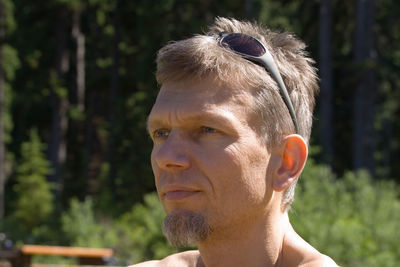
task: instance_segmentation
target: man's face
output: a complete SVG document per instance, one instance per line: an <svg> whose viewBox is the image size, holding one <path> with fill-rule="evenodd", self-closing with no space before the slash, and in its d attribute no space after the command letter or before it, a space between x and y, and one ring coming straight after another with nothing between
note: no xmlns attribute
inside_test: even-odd
<svg viewBox="0 0 400 267"><path fill-rule="evenodd" d="M154 143L151 159L158 194L166 213L177 218L183 218L189 213L201 216L213 232L217 233L233 229L237 226L251 223L267 213L272 190L267 175L267 168L270 156L267 149L255 132L254 127L259 127L259 121L251 111L252 98L248 93L219 85L211 79L205 79L200 82L189 81L183 82L167 82L161 87L157 100L148 118L148 129Z"/></svg>

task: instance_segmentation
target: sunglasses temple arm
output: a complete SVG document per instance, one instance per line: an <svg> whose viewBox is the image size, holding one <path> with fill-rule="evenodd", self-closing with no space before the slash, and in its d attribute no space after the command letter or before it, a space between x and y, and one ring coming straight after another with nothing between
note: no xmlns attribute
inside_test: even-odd
<svg viewBox="0 0 400 267"><path fill-rule="evenodd" d="M282 97L288 109L293 122L295 127L296 133L299 133L299 129L298 127L296 115L292 104L289 97L288 92L281 76L275 63L275 62L272 57L268 50L266 50L266 53L262 56L257 58L257 61L263 65L272 76L272 77L277 83Z"/></svg>

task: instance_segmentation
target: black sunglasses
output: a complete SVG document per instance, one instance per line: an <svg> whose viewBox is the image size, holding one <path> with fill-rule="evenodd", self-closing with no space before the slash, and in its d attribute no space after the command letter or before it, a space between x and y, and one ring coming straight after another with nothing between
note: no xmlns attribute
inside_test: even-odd
<svg viewBox="0 0 400 267"><path fill-rule="evenodd" d="M233 33L221 32L218 37L219 43L222 47L228 48L234 52L253 62L260 64L270 73L277 84L282 98L288 109L293 122L295 127L296 133L299 133L298 128L297 120L292 103L289 97L288 92L284 83L274 60L270 53L266 48L260 41L253 37L245 34L237 33Z"/></svg>

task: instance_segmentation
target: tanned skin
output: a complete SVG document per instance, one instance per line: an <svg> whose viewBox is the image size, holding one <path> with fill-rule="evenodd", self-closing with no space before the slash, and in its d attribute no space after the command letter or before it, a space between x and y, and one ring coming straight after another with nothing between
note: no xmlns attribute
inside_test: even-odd
<svg viewBox="0 0 400 267"><path fill-rule="evenodd" d="M150 261L133 266L172 266L221 267L310 266L337 266L330 258L320 253L300 237L291 226L287 212L282 206L282 196L285 189L298 179L306 161L308 150L304 139L298 135L289 135L282 138L282 142L271 148L267 148L255 130L263 123L249 109L253 103L252 95L242 90L236 90L221 84L212 76L207 79L165 83L161 88L156 102L149 116L148 131L154 143L151 159L157 190L166 213L190 211L204 216L213 230L207 238L196 243L198 250L175 254L158 261Z"/></svg>

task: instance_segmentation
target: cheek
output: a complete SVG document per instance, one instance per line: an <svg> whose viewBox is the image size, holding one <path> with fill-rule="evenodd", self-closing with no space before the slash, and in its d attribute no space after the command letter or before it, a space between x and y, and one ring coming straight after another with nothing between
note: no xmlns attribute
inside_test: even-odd
<svg viewBox="0 0 400 267"><path fill-rule="evenodd" d="M155 153L154 148L151 153L151 159L150 157L151 162L151 166L154 172L154 170L155 170L157 166L155 160L155 156L154 158Z"/></svg>
<svg viewBox="0 0 400 267"><path fill-rule="evenodd" d="M239 144L230 146L225 149L225 160L221 165L220 170L221 180L223 180L226 190L230 190L230 194L238 195L243 195L248 198L253 199L253 201L257 201L261 198L263 198L267 190L267 185L266 172L268 160L268 154L258 147L247 145L241 145Z"/></svg>
<svg viewBox="0 0 400 267"><path fill-rule="evenodd" d="M215 195L212 199L210 206L211 214L215 215L213 223L217 224L223 221L231 221L233 222L254 216L259 215L260 211L264 209L269 201L270 196L265 173L266 167L265 156L259 153L248 153L249 150L255 152L254 147L233 146L225 148L223 160L220 161L220 168L218 168L218 176L214 176L212 181Z"/></svg>
<svg viewBox="0 0 400 267"><path fill-rule="evenodd" d="M151 165L155 181L156 188L158 188L158 179L160 175L160 169L157 164L154 158L155 152L153 148L151 155Z"/></svg>

